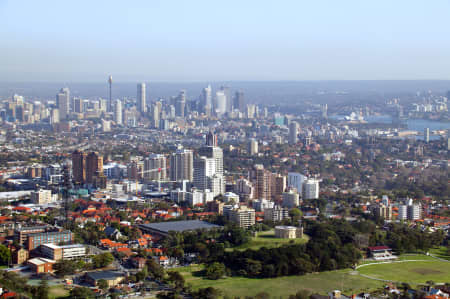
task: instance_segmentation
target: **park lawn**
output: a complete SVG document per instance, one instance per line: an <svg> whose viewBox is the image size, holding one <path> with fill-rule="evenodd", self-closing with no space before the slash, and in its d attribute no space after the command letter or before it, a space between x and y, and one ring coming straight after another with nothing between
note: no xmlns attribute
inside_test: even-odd
<svg viewBox="0 0 450 299"><path fill-rule="evenodd" d="M445 246L441 246L439 247L433 248L429 250L429 252L439 258L449 260L450 262L450 256L448 251L446 247Z"/></svg>
<svg viewBox="0 0 450 299"><path fill-rule="evenodd" d="M241 251L248 249L257 250L262 247L272 248L279 247L285 245L293 244L306 243L309 238L305 235L301 238L291 239L275 238L274 230L269 230L271 231L259 232L256 237L251 237L251 240L249 242L236 247L225 249L228 251L238 250Z"/></svg>
<svg viewBox="0 0 450 299"><path fill-rule="evenodd" d="M197 274L204 268L200 265L195 266L184 267L176 269L184 276L187 284L191 284L194 289L209 287L213 287L222 291L222 295L235 296L253 296L264 291L274 297L282 297L284 298L296 293L297 291L305 289L315 293L326 294L331 291L337 289L343 290L345 294L350 294L359 291L363 291L373 290L384 286L383 282L378 281L365 278L353 273L351 269L324 272L299 276L289 276L274 278L257 279L241 277L229 277L217 280L207 280Z"/></svg>
<svg viewBox="0 0 450 299"><path fill-rule="evenodd" d="M436 283L441 283L450 282L450 263L434 260L427 260L421 261L403 262L383 264L378 263L358 268L358 271L362 274L367 275L371 277L385 280L389 280L397 282L404 282L412 284L418 284L425 283L428 281L433 281Z"/></svg>
<svg viewBox="0 0 450 299"><path fill-rule="evenodd" d="M65 289L65 286L63 285L53 285L55 286L50 286L49 291L49 298L64 298L69 296L69 290Z"/></svg>

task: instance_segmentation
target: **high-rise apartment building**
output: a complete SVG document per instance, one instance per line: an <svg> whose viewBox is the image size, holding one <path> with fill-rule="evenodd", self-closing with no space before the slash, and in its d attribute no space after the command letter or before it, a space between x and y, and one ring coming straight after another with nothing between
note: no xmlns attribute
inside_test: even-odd
<svg viewBox="0 0 450 299"><path fill-rule="evenodd" d="M143 177L148 180L155 181L166 180L167 178L167 171L166 167L167 165L165 156L160 154L151 154L149 157L144 160L144 173Z"/></svg>
<svg viewBox="0 0 450 299"><path fill-rule="evenodd" d="M224 214L230 221L234 222L238 225L243 228L247 228L254 225L255 223L255 210L247 207L245 206L241 206L240 208L236 209L224 209Z"/></svg>
<svg viewBox="0 0 450 299"><path fill-rule="evenodd" d="M318 199L319 197L319 180L315 179L307 179L303 184L303 198L306 199Z"/></svg>
<svg viewBox="0 0 450 299"><path fill-rule="evenodd" d="M57 105L59 112L59 119L63 121L67 120L68 118L70 106L70 92L69 88L62 88L56 97Z"/></svg>
<svg viewBox="0 0 450 299"><path fill-rule="evenodd" d="M214 158L210 158L202 156L194 159L194 176L193 174L194 187L199 188L197 189L203 190L208 189L208 178L214 176L216 173L216 162Z"/></svg>
<svg viewBox="0 0 450 299"><path fill-rule="evenodd" d="M216 146L202 146L198 151L199 156L203 156L209 158L213 158L215 162L215 173L218 174L223 175L223 152L221 148Z"/></svg>
<svg viewBox="0 0 450 299"><path fill-rule="evenodd" d="M142 114L144 114L147 112L146 99L146 84L144 83L139 83L137 86L137 107L138 111Z"/></svg>
<svg viewBox="0 0 450 299"><path fill-rule="evenodd" d="M194 159L192 150L182 149L177 149L177 151L171 155L170 162L170 175L171 181L179 181L184 180L193 181L193 170L194 168L193 163Z"/></svg>
<svg viewBox="0 0 450 299"><path fill-rule="evenodd" d="M425 128L424 131L424 141L427 143L429 143L430 137L430 130L429 128Z"/></svg>
<svg viewBox="0 0 450 299"><path fill-rule="evenodd" d="M95 178L103 175L103 157L101 156L96 152L90 152L86 157L86 164L85 162L86 169L85 174L86 172L86 183L90 184L94 184Z"/></svg>
<svg viewBox="0 0 450 299"><path fill-rule="evenodd" d="M207 87L202 90L200 103L202 111L206 114L208 115L211 113L212 105L212 90L210 85L207 86Z"/></svg>
<svg viewBox="0 0 450 299"><path fill-rule="evenodd" d="M248 153L251 155L256 155L258 152L258 142L254 139L250 139L248 145Z"/></svg>
<svg viewBox="0 0 450 299"><path fill-rule="evenodd" d="M307 177L299 173L291 172L288 173L288 177L287 186L290 188L294 188L297 190L298 194L302 194L303 190L303 183L306 181Z"/></svg>
<svg viewBox="0 0 450 299"><path fill-rule="evenodd" d="M271 172L265 170L263 165L255 165L256 180L255 197L257 199L265 199L270 200L271 198L271 182L272 176Z"/></svg>
<svg viewBox="0 0 450 299"><path fill-rule="evenodd" d="M72 168L73 182L78 185L82 184L85 182L86 178L86 154L81 151L77 150L75 150L72 154Z"/></svg>

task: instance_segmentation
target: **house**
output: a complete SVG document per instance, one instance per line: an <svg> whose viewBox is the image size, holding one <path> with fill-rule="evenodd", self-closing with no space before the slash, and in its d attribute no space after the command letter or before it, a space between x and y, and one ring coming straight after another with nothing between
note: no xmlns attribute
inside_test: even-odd
<svg viewBox="0 0 450 299"><path fill-rule="evenodd" d="M122 235L118 229L114 227L110 226L108 226L104 231L108 238L112 239L117 240L122 237Z"/></svg>
<svg viewBox="0 0 450 299"><path fill-rule="evenodd" d="M95 272L87 272L84 277L85 281L91 285L95 287L100 280L105 280L107 283L109 288L115 286L120 283L125 279L125 277L124 273L112 271L97 271Z"/></svg>
<svg viewBox="0 0 450 299"><path fill-rule="evenodd" d="M170 262L169 258L166 256L154 256L152 257L160 266L165 267L169 266Z"/></svg>
<svg viewBox="0 0 450 299"><path fill-rule="evenodd" d="M132 265L136 268L140 270L144 268L146 264L147 259L140 257L134 257L132 258L131 259Z"/></svg>

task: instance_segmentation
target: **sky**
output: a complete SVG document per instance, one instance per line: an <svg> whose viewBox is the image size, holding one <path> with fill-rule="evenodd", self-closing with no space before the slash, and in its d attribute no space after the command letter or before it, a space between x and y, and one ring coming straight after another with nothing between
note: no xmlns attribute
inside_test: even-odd
<svg viewBox="0 0 450 299"><path fill-rule="evenodd" d="M446 0L285 0L229 0L225 1L169 0L124 1L82 0L0 0L0 81L22 82L29 81L52 81L97 82L106 80L110 73L116 81L220 81L245 80L249 81L268 80L383 80L450 79L450 1Z"/></svg>

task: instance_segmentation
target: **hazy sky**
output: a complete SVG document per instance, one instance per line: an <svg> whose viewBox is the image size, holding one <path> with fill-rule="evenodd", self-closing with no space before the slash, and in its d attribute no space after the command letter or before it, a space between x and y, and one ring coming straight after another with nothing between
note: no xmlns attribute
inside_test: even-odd
<svg viewBox="0 0 450 299"><path fill-rule="evenodd" d="M144 1L50 0L0 0L0 81L104 81L110 73L117 81L278 80L377 79L450 79L450 0L294 0L290 1L256 0L198 1L194 0L164 1L148 0Z"/></svg>

